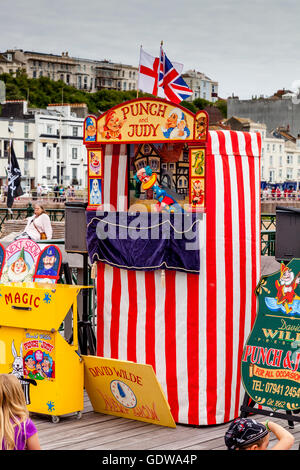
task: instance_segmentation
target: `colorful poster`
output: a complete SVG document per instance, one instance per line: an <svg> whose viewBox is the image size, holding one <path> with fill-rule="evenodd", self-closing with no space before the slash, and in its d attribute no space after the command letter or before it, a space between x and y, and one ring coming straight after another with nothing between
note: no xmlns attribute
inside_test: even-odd
<svg viewBox="0 0 300 470"><path fill-rule="evenodd" d="M204 178L200 179L196 178L191 178L190 181L190 190L191 194L190 196L192 208L199 208L204 207L205 197L205 182Z"/></svg>
<svg viewBox="0 0 300 470"><path fill-rule="evenodd" d="M35 273L33 279L36 282L52 283L56 283L59 279L60 269L62 258L61 252L57 246L53 245L49 245L41 252L38 259L36 263Z"/></svg>
<svg viewBox="0 0 300 470"><path fill-rule="evenodd" d="M198 140L206 141L207 137L208 125L208 117L205 111L200 111L196 114L195 119L195 139Z"/></svg>
<svg viewBox="0 0 300 470"><path fill-rule="evenodd" d="M22 345L23 361L23 373L24 377L38 381L47 380L53 380L55 377L55 346L54 337L51 333L33 330L26 330L25 337Z"/></svg>
<svg viewBox="0 0 300 470"><path fill-rule="evenodd" d="M258 299L258 313L252 330L244 349L241 363L243 384L248 395L258 404L275 410L280 409L291 411L300 409L300 279L300 259L294 259L287 265L282 263L280 271L270 275L262 277L256 291Z"/></svg>
<svg viewBox="0 0 300 470"><path fill-rule="evenodd" d="M88 116L85 121L84 134L84 140L87 142L95 142L96 140L96 118L92 116Z"/></svg>
<svg viewBox="0 0 300 470"><path fill-rule="evenodd" d="M35 264L41 250L38 244L29 239L20 239L9 244L6 249L6 259L1 278L1 283L14 282L28 282L32 281L35 270Z"/></svg>
<svg viewBox="0 0 300 470"><path fill-rule="evenodd" d="M102 176L102 151L100 150L90 150L88 153L89 176L90 177L97 177Z"/></svg>
<svg viewBox="0 0 300 470"><path fill-rule="evenodd" d="M153 370L152 366L130 362L93 356L82 356L84 360L85 380L85 386L93 407L96 412L118 416L147 422L159 425L171 427L176 427L170 409L160 385Z"/></svg>
<svg viewBox="0 0 300 470"><path fill-rule="evenodd" d="M90 178L89 181L89 205L96 206L98 206L102 204L102 182L101 178Z"/></svg>
<svg viewBox="0 0 300 470"><path fill-rule="evenodd" d="M190 154L191 170L191 177L204 177L205 175L205 149L192 149Z"/></svg>

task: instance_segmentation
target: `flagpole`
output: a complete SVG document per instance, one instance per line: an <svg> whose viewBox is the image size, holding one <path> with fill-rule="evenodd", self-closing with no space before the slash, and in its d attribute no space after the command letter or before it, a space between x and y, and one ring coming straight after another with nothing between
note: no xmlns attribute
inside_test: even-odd
<svg viewBox="0 0 300 470"><path fill-rule="evenodd" d="M11 171L11 152L13 137L14 132L13 129L13 120L11 117L9 123L8 128L8 132L10 136L9 150L8 153L8 162L7 181L7 198L6 205L8 202L9 182L9 171ZM8 207L8 211L11 215L12 213L12 209Z"/></svg>
<svg viewBox="0 0 300 470"><path fill-rule="evenodd" d="M140 59L139 60L139 71L138 80L137 93L136 98L140 97L139 96L139 86L140 70ZM140 47L140 57L141 59L141 56L142 44Z"/></svg>

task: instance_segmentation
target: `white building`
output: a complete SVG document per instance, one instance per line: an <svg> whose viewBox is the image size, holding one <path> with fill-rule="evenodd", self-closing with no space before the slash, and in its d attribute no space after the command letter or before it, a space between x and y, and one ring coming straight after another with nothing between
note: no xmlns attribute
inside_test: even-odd
<svg viewBox="0 0 300 470"><path fill-rule="evenodd" d="M230 125L232 129L250 132L260 132L262 139L261 162L261 180L270 183L282 183L291 181L300 183L300 137L296 138L292 136L285 130L279 128L270 133L267 132L265 124L256 122L249 119L232 116L232 117L226 120L225 124Z"/></svg>
<svg viewBox="0 0 300 470"><path fill-rule="evenodd" d="M10 152L10 141L13 140L13 146L23 178L23 185L33 186L35 182L35 147L36 129L34 117L27 114L27 102L12 102L11 112L8 111L7 115L0 116L0 185L4 185L7 178L7 169ZM15 115L13 111L16 107L19 107L20 112Z"/></svg>
<svg viewBox="0 0 300 470"><path fill-rule="evenodd" d="M195 70L188 70L181 75L187 84L193 91L193 95L187 99L188 101L192 101L198 98L202 98L211 102L216 102L218 99L218 82L212 80L204 74Z"/></svg>
<svg viewBox="0 0 300 470"><path fill-rule="evenodd" d="M77 116L73 111L75 105L63 104L65 105L56 104L47 106L47 109L31 110L35 117L36 128L35 151L36 156L35 165L35 177L36 183L46 183L53 185L57 182L65 186L72 185L82 187L86 187L87 181L87 171L86 150L83 144L83 126L84 118Z"/></svg>
<svg viewBox="0 0 300 470"><path fill-rule="evenodd" d="M11 49L4 52L0 52L0 73L9 73L14 74L19 70L24 70L29 78L34 78L47 77L52 80L56 81L60 80L69 85L88 92L95 92L102 89L113 89L126 91L137 89L138 73L138 67L119 63L114 63L108 60L94 60L83 58L71 57L68 52L62 52L61 55L50 54L33 51L24 51L21 49Z"/></svg>
<svg viewBox="0 0 300 470"><path fill-rule="evenodd" d="M11 103L7 101L7 105L12 104L18 105L16 113L16 107L3 106L2 115L0 119L0 184L4 184L6 177L6 171L8 159L9 140L13 139L13 144L22 175L23 186L36 187L38 183L53 186L58 183L66 187L70 185L81 188L85 188L87 184L87 164L86 149L83 143L83 126L85 113L83 112L84 104L62 104L50 105L45 109L27 109L27 101L18 101ZM9 132L9 126L13 132Z"/></svg>

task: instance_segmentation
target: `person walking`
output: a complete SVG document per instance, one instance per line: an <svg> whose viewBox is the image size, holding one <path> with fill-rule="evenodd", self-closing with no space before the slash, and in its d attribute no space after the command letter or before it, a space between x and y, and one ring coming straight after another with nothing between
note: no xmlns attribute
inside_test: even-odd
<svg viewBox="0 0 300 470"><path fill-rule="evenodd" d="M26 405L25 398L19 379L14 374L0 374L0 437L2 444L2 450L39 450L41 449L39 441L37 428L33 422L29 417L29 413Z"/></svg>
<svg viewBox="0 0 300 470"><path fill-rule="evenodd" d="M53 202L59 202L59 187L57 183L54 188L54 197Z"/></svg>

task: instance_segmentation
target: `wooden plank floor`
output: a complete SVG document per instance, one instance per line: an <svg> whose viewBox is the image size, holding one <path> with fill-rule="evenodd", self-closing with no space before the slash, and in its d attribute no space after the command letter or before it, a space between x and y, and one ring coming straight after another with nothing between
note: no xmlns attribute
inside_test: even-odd
<svg viewBox="0 0 300 470"><path fill-rule="evenodd" d="M77 419L76 415L72 415L61 417L59 423L54 424L49 416L43 416L31 413L31 416L38 430L42 450L64 450L68 451L79 450L168 450L172 451L181 450L225 450L224 439L224 434L230 423L214 426L207 426L195 427L183 425L177 425L176 429L159 426L137 421L94 412L87 395L85 393L85 404L81 419ZM295 422L295 427L289 431L295 436L294 450L298 450L300 439L300 423ZM288 424L286 420L273 419L282 425L288 429ZM257 420L263 422L266 417L256 415ZM273 438L271 434L271 447Z"/></svg>

